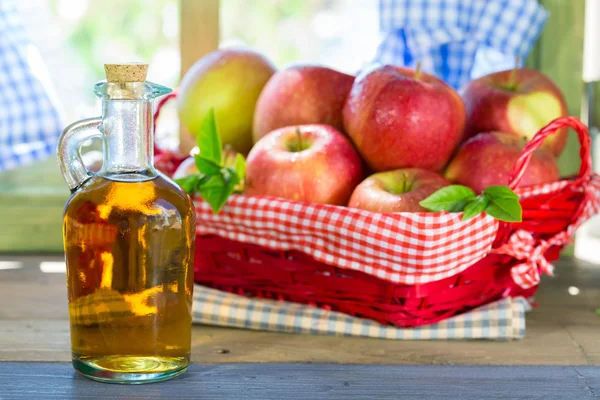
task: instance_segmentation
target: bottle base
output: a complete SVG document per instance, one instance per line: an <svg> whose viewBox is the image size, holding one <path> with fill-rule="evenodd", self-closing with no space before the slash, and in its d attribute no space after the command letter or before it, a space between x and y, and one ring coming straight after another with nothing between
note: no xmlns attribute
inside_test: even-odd
<svg viewBox="0 0 600 400"><path fill-rule="evenodd" d="M164 381L175 377L183 373L187 370L189 363L189 357L132 356L119 356L81 357L74 355L72 363L75 370L80 374L87 378L97 381L106 383L127 384L140 384Z"/></svg>

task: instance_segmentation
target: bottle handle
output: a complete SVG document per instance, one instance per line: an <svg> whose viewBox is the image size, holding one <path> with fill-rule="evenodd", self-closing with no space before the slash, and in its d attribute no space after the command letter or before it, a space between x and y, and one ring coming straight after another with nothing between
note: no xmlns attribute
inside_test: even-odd
<svg viewBox="0 0 600 400"><path fill-rule="evenodd" d="M61 172L70 190L74 191L93 175L85 166L81 156L81 145L88 140L97 137L101 137L100 125L102 121L102 117L95 117L75 122L65 128L59 139L58 146L58 161Z"/></svg>

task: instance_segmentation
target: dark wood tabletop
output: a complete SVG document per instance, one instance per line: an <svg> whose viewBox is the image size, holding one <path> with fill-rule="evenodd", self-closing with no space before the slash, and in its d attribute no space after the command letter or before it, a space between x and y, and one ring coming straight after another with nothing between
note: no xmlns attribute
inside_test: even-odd
<svg viewBox="0 0 600 400"><path fill-rule="evenodd" d="M211 400L224 399L257 400L284 399L288 400L353 399L369 400L382 399L446 399L459 400L482 399L575 399L580 400L600 398L600 371L597 367L571 366L558 367L494 366L369 365L248 363L222 364L193 364L186 373L175 379L160 383L136 386L113 385L95 382L79 376L67 363L0 363L0 399L67 399L71 398L90 399L194 399Z"/></svg>
<svg viewBox="0 0 600 400"><path fill-rule="evenodd" d="M171 381L138 387L100 384L77 376L70 365L69 331L64 272L51 272L54 265L40 262L62 262L62 256L18 256L2 255L0 261L0 362L0 399L63 398L157 398L256 399L284 398L295 399L339 399L452 398L572 398L577 399L600 398L600 337L600 318L595 311L600 305L600 268L566 257L556 264L556 277L544 279L535 300L541 304L527 315L526 339L509 342L475 341L405 341L363 338L288 334L194 325L192 358L194 363L186 374Z"/></svg>

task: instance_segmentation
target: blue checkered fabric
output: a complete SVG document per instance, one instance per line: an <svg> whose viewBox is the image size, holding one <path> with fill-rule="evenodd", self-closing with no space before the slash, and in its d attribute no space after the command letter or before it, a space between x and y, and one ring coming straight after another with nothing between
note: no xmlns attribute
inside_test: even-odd
<svg viewBox="0 0 600 400"><path fill-rule="evenodd" d="M473 78L489 73L513 67L517 56L524 60L538 37L548 16L548 12L534 0L379 0L380 25L382 33L382 39L374 60L379 63L413 67L420 61L422 70L435 75L457 89Z"/></svg>
<svg viewBox="0 0 600 400"><path fill-rule="evenodd" d="M34 160L44 158L55 152L57 140L61 131L61 121L57 110L38 76L40 70L43 66L35 49L28 39L19 15L12 0L0 0L0 171L7 170Z"/></svg>
<svg viewBox="0 0 600 400"><path fill-rule="evenodd" d="M530 308L529 303L523 298L505 298L460 315L442 321L438 323L414 328L400 328L380 324L374 321L297 303L265 299L251 298L221 291L195 284L193 304L193 323L277 332L342 336L354 336L401 340L432 340L437 339L452 340L473 339L506 341L523 339L525 335L525 314Z"/></svg>

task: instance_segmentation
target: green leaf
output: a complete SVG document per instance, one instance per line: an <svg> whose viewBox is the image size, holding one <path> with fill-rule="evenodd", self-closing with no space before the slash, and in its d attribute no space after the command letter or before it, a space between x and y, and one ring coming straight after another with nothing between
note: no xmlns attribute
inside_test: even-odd
<svg viewBox="0 0 600 400"><path fill-rule="evenodd" d="M199 171L198 178L194 180L188 176L186 181L182 181L186 186L188 193L198 192L203 199L211 206L213 212L218 213L245 175L245 159L240 153L235 157L235 162L231 166L232 156L228 160L224 160L221 138L218 132L214 109L211 109L209 113L204 117L197 135L197 142L201 153L195 156L195 162ZM227 151L227 154L233 155L235 153ZM226 161L228 166L223 165Z"/></svg>
<svg viewBox="0 0 600 400"><path fill-rule="evenodd" d="M227 167L222 170L222 173L224 173L228 174L228 179L230 179L234 185L237 185L241 181L234 167Z"/></svg>
<svg viewBox="0 0 600 400"><path fill-rule="evenodd" d="M467 204L476 198L475 193L468 187L460 185L452 185L441 188L419 203L421 206L431 211L442 211L455 212L462 211Z"/></svg>
<svg viewBox="0 0 600 400"><path fill-rule="evenodd" d="M470 219L484 211L489 203L489 199L482 195L478 195L476 199L468 203L464 208L462 220L464 221Z"/></svg>
<svg viewBox="0 0 600 400"><path fill-rule="evenodd" d="M208 159L200 155L194 155L195 163L200 173L211 175L219 173L221 169L220 165L219 165Z"/></svg>
<svg viewBox="0 0 600 400"><path fill-rule="evenodd" d="M218 165L222 165L222 144L220 136L218 133L214 109L212 107L208 114L206 115L201 123L200 128L197 134L197 143L202 157Z"/></svg>
<svg viewBox="0 0 600 400"><path fill-rule="evenodd" d="M196 191L196 187L202 176L198 174L193 175L186 176L184 177L176 180L176 183L180 185L188 194L192 194Z"/></svg>
<svg viewBox="0 0 600 400"><path fill-rule="evenodd" d="M500 198L513 199L519 199L519 196L509 188L506 186L490 186L484 189L483 193L487 198L491 199L496 198L496 199Z"/></svg>
<svg viewBox="0 0 600 400"><path fill-rule="evenodd" d="M485 210L486 213L499 220L507 222L522 222L522 208L520 204L518 195L509 188L505 186L490 186L483 191L483 195L489 200L489 203Z"/></svg>
<svg viewBox="0 0 600 400"><path fill-rule="evenodd" d="M244 157L242 154L238 153L236 156L234 166L235 170L240 181L242 181L245 179L246 169L246 165Z"/></svg>
<svg viewBox="0 0 600 400"><path fill-rule="evenodd" d="M517 201L514 202L505 200L495 201L490 200L490 204L486 207L485 212L489 215L499 220L507 222L522 222L522 210L519 202Z"/></svg>
<svg viewBox="0 0 600 400"><path fill-rule="evenodd" d="M236 178L233 179L229 171L224 170L219 173L211 176L207 181L202 183L198 188L200 195L211 207L214 213L218 213L224 205L229 197L233 192Z"/></svg>

